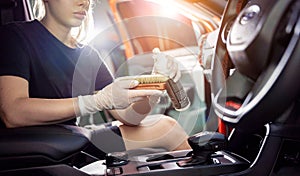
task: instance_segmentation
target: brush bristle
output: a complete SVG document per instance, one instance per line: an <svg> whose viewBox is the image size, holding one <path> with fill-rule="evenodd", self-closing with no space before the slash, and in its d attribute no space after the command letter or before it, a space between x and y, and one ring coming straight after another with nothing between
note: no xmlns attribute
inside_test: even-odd
<svg viewBox="0 0 300 176"><path fill-rule="evenodd" d="M130 76L121 77L118 79L127 80L135 80L139 81L140 84L145 84L158 83L162 83L166 82L169 78L163 75L157 74L153 75L146 75Z"/></svg>
<svg viewBox="0 0 300 176"><path fill-rule="evenodd" d="M165 76L161 75L142 75L138 76L134 79L138 81L139 81L140 84L158 83L162 83L166 82L169 78Z"/></svg>

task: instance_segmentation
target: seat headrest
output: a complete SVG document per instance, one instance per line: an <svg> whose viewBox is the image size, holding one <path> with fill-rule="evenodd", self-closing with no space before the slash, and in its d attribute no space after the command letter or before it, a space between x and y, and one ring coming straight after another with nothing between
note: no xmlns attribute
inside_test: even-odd
<svg viewBox="0 0 300 176"><path fill-rule="evenodd" d="M13 8L17 6L17 2L14 0L1 0L0 3L0 9L6 9Z"/></svg>

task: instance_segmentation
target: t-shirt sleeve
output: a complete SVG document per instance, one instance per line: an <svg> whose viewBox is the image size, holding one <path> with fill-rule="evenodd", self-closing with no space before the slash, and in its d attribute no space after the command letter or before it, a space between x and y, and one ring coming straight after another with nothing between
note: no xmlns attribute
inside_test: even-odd
<svg viewBox="0 0 300 176"><path fill-rule="evenodd" d="M114 79L112 74L107 65L105 62L105 60L100 57L103 57L99 54L98 53L98 57L101 61L100 67L97 73L95 85L96 90L100 90L102 89L109 84L113 82Z"/></svg>
<svg viewBox="0 0 300 176"><path fill-rule="evenodd" d="M0 47L0 76L8 75L13 76L18 76L23 78L27 80L29 80L30 76L30 70L28 49L26 49L26 44L24 40L14 27L10 27L4 26L0 28L0 40L1 38Z"/></svg>
<svg viewBox="0 0 300 176"><path fill-rule="evenodd" d="M113 76L112 74L101 55L95 48L88 46L86 46L82 52L78 62L77 61L76 68L77 66L76 71L81 73L87 80L82 79L80 79L80 83L81 85L83 80L87 83L84 84L86 90L89 86L90 87L94 90L93 91L102 89L109 84L113 82Z"/></svg>

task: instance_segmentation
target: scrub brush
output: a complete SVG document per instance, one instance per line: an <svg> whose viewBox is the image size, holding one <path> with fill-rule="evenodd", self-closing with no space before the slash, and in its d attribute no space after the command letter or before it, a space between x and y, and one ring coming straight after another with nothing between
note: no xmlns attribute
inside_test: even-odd
<svg viewBox="0 0 300 176"><path fill-rule="evenodd" d="M122 78L122 79L137 80L139 83L140 84L132 89L134 89L143 90L141 89L148 90L166 90L166 83L169 79L169 78L163 75L157 74L153 75L147 75L131 76L127 76Z"/></svg>

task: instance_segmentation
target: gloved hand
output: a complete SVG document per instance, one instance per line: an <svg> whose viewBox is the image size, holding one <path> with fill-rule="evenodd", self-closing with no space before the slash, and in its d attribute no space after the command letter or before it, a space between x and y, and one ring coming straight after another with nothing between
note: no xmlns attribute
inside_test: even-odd
<svg viewBox="0 0 300 176"><path fill-rule="evenodd" d="M178 64L175 62L174 58L170 56L160 52L161 51L157 48L154 48L153 51L154 66L153 67L152 74L161 74L169 77L169 78L173 79L174 82L176 82L180 79L181 75Z"/></svg>
<svg viewBox="0 0 300 176"><path fill-rule="evenodd" d="M158 96L162 95L162 91L156 90L132 90L130 89L136 87L139 83L139 82L135 80L121 79L116 79L115 81L93 95L79 96L78 99L78 104L80 112L80 116L82 116L106 109L122 109L127 107L131 104L138 101L142 100L150 96Z"/></svg>

